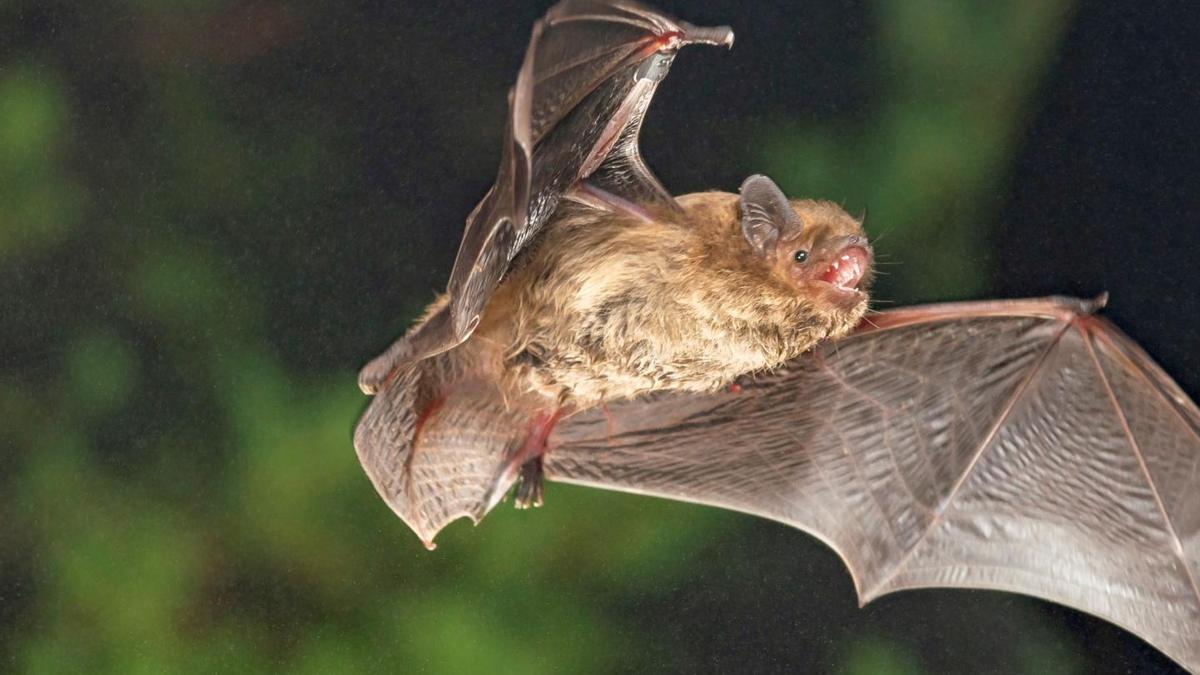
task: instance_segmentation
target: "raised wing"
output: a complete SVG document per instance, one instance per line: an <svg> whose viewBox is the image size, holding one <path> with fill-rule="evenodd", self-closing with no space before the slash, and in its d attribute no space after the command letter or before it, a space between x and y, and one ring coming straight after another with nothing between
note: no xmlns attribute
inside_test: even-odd
<svg viewBox="0 0 1200 675"><path fill-rule="evenodd" d="M415 361L449 349L466 339L476 327L483 309L516 255L538 234L567 192L575 189L584 201L646 213L645 209L678 209L673 199L643 163L636 145L642 120L658 84L666 74L679 47L694 43L732 45L733 35L728 27L702 28L671 19L637 3L617 0L566 0L553 7L535 26L524 61L510 96L508 131L497 182L469 216L448 287L449 302L440 312L407 334L362 370L358 381L365 392L374 393L400 363Z"/></svg>
<svg viewBox="0 0 1200 675"><path fill-rule="evenodd" d="M1149 357L1104 319L1090 315L1095 306L1067 299L934 305L882 313L850 338L824 346L780 371L742 384L740 393L673 395L624 403L576 417L561 426L544 460L548 479L721 506L781 521L812 533L836 550L850 568L861 603L898 590L925 587L988 588L1032 595L1089 612L1130 630L1195 672L1200 666L1200 411Z"/></svg>

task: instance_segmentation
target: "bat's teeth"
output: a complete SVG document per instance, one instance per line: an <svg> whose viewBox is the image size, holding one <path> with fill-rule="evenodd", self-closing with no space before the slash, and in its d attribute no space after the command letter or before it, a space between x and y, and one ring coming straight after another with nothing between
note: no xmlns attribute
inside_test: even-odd
<svg viewBox="0 0 1200 675"><path fill-rule="evenodd" d="M845 290L853 290L856 286L856 281L862 277L862 267L860 262L852 256L848 255L844 255L839 259L834 261L830 266L827 276L831 282L840 289ZM844 266L840 263L844 261L850 263Z"/></svg>
<svg viewBox="0 0 1200 675"><path fill-rule="evenodd" d="M863 276L865 267L865 260L863 255L859 253L857 249L851 249L842 253L831 261L820 279L843 291L850 291L857 290L858 283Z"/></svg>

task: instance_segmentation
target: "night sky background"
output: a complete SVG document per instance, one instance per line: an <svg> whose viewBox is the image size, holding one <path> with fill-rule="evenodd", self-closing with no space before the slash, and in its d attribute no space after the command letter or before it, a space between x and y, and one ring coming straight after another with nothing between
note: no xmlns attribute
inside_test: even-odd
<svg viewBox="0 0 1200 675"><path fill-rule="evenodd" d="M0 669L23 672L402 671L430 672L791 671L862 673L1025 672L1175 672L1173 664L1138 638L1078 612L1024 597L990 592L920 591L885 597L860 610L841 560L815 539L775 523L701 507L554 485L536 513L499 507L476 528L455 523L432 554L387 510L358 467L349 435L366 402L355 386L356 370L397 336L446 281L466 215L490 185L498 162L506 99L534 21L550 3L104 0L90 2L0 2L0 427ZM768 173L792 196L827 197L862 212L887 274L876 286L877 307L953 299L1112 293L1106 315L1142 344L1194 399L1200 392L1200 58L1200 5L1046 0L931 2L744 3L714 0L657 4L698 25L730 24L738 36L733 51L690 46L680 54L649 110L642 153L670 190L735 189L749 173Z"/></svg>

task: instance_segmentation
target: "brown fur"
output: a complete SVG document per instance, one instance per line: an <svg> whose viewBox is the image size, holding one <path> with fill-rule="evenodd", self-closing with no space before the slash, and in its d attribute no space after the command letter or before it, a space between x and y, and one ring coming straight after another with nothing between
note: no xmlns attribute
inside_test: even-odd
<svg viewBox="0 0 1200 675"><path fill-rule="evenodd" d="M667 389L707 391L727 385L741 374L775 367L811 348L817 341L846 334L866 311L866 299L831 301L817 285L797 281L788 274L793 248L823 251L835 238L861 233L860 224L833 203L800 200L791 203L805 223L800 241L780 242L777 260L765 260L754 253L741 234L737 195L711 191L679 197L683 216L647 222L564 203L535 246L524 253L488 304L478 329L466 343L425 363L425 381L446 383L469 378L496 382L510 405L569 405L577 409L620 398ZM445 301L440 298L427 314Z"/></svg>

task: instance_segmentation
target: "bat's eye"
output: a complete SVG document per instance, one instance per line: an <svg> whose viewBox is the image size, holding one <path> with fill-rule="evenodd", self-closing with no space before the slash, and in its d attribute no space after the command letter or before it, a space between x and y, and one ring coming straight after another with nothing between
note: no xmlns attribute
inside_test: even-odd
<svg viewBox="0 0 1200 675"><path fill-rule="evenodd" d="M795 262L800 263L804 263L808 258L808 252L805 250L796 250L793 255Z"/></svg>

